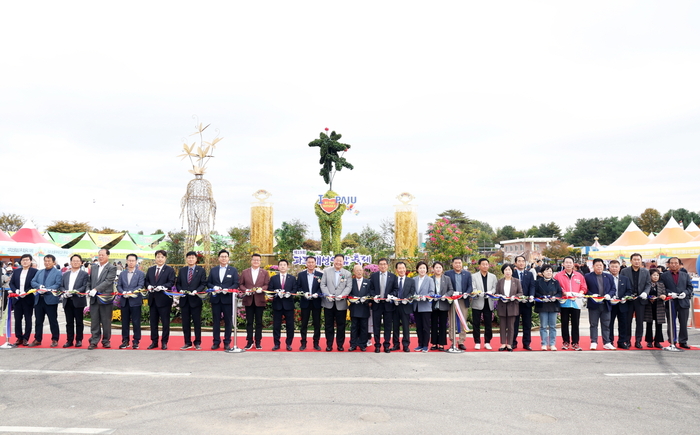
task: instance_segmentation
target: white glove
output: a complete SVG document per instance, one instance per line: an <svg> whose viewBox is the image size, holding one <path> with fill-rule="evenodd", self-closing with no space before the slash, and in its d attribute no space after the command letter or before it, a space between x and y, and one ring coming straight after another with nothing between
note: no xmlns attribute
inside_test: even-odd
<svg viewBox="0 0 700 435"><path fill-rule="evenodd" d="M643 292L638 296L642 299L647 299L648 297L647 293L645 292Z"/></svg>
<svg viewBox="0 0 700 435"><path fill-rule="evenodd" d="M460 292L454 292L453 295L456 296L460 296L463 294Z"/></svg>
<svg viewBox="0 0 700 435"><path fill-rule="evenodd" d="M467 299L469 296L469 294L465 293L463 295L462 293L462 298L465 299Z"/></svg>
<svg viewBox="0 0 700 435"><path fill-rule="evenodd" d="M336 295L335 298L338 302L339 301L343 300L343 296L341 295Z"/></svg>
<svg viewBox="0 0 700 435"><path fill-rule="evenodd" d="M150 285L147 287L148 292L149 291L152 291L154 287Z"/></svg>
<svg viewBox="0 0 700 435"><path fill-rule="evenodd" d="M510 296L510 300L513 301L517 300L516 299L516 296L512 295L514 296Z"/></svg>
<svg viewBox="0 0 700 435"><path fill-rule="evenodd" d="M89 294L90 297L95 297L97 293L95 289L94 289L90 291Z"/></svg>
<svg viewBox="0 0 700 435"><path fill-rule="evenodd" d="M262 293L262 289L257 289L256 292L257 293L259 294Z"/></svg>
<svg viewBox="0 0 700 435"><path fill-rule="evenodd" d="M197 295L197 291L195 290L191 290L189 294L192 296L196 296Z"/></svg>
<svg viewBox="0 0 700 435"><path fill-rule="evenodd" d="M394 301L395 305L397 306L401 303L399 301Z"/></svg>
<svg viewBox="0 0 700 435"><path fill-rule="evenodd" d="M600 295L598 294L593 294L589 296L593 297L597 297Z"/></svg>
<svg viewBox="0 0 700 435"><path fill-rule="evenodd" d="M66 299L67 297L67 293L62 293L60 297L62 299Z"/></svg>
<svg viewBox="0 0 700 435"><path fill-rule="evenodd" d="M421 301L427 301L427 296L423 295L421 297Z"/></svg>
<svg viewBox="0 0 700 435"><path fill-rule="evenodd" d="M676 299L678 298L678 294L676 293L671 293L670 295L672 299Z"/></svg>
<svg viewBox="0 0 700 435"><path fill-rule="evenodd" d="M683 292L679 294L678 297L680 299L684 299L686 298L686 294L687 293Z"/></svg>
<svg viewBox="0 0 700 435"><path fill-rule="evenodd" d="M286 292L284 296L285 298L289 298L293 295L291 293L287 292Z"/></svg>
<svg viewBox="0 0 700 435"><path fill-rule="evenodd" d="M314 293L312 297L314 298L318 298L318 293Z"/></svg>
<svg viewBox="0 0 700 435"><path fill-rule="evenodd" d="M621 304L622 302L623 304L627 302L627 301L628 300L625 299L621 300Z"/></svg>
<svg viewBox="0 0 700 435"><path fill-rule="evenodd" d="M360 298L360 302L364 303L365 301L366 303L367 298L363 296L363 297Z"/></svg>
<svg viewBox="0 0 700 435"><path fill-rule="evenodd" d="M40 285L39 289L41 290L45 290L46 289L44 285Z"/></svg>
<svg viewBox="0 0 700 435"><path fill-rule="evenodd" d="M607 293L604 297L604 299L609 301L611 300L611 296L608 294Z"/></svg>
<svg viewBox="0 0 700 435"><path fill-rule="evenodd" d="M530 301L528 302L534 302L534 296L529 296L528 300Z"/></svg>
<svg viewBox="0 0 700 435"><path fill-rule="evenodd" d="M565 291L564 296L569 297L573 297L573 292L566 292Z"/></svg>
<svg viewBox="0 0 700 435"><path fill-rule="evenodd" d="M308 293L304 293L304 297L307 299L311 299L312 295L311 297L311 293L307 292Z"/></svg>
<svg viewBox="0 0 700 435"><path fill-rule="evenodd" d="M214 285L213 290L217 292L221 290L221 287L217 286L215 286Z"/></svg>
<svg viewBox="0 0 700 435"><path fill-rule="evenodd" d="M404 299L402 302L403 305L408 304L408 300Z"/></svg>
<svg viewBox="0 0 700 435"><path fill-rule="evenodd" d="M373 299L375 303L378 303L379 301L379 296L375 296Z"/></svg>

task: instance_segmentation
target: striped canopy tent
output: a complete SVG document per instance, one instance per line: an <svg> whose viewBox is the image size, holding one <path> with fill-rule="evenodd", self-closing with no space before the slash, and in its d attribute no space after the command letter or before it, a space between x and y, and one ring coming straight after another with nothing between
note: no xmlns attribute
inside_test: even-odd
<svg viewBox="0 0 700 435"><path fill-rule="evenodd" d="M77 243L73 245L70 249L72 253L81 255L81 257L96 257L100 249L93 241L90 237L88 233L85 233L81 239Z"/></svg>
<svg viewBox="0 0 700 435"><path fill-rule="evenodd" d="M110 249L110 259L125 259L128 254L136 254L141 259L147 258L151 259L155 258L154 251L148 250L144 250L136 244L134 242L128 234L125 234L121 241L111 248Z"/></svg>
<svg viewBox="0 0 700 435"><path fill-rule="evenodd" d="M89 235L94 244L101 248L102 248L108 245L124 235L126 233L119 233L105 234L92 232L88 232Z"/></svg>
<svg viewBox="0 0 700 435"><path fill-rule="evenodd" d="M692 220L691 222L685 230L686 232L695 238L695 237L700 236L700 227L698 227Z"/></svg>
<svg viewBox="0 0 700 435"><path fill-rule="evenodd" d="M144 235L128 233L131 238L137 245L146 250L150 250L152 246L156 243L160 242L166 235L161 233L161 234Z"/></svg>
<svg viewBox="0 0 700 435"><path fill-rule="evenodd" d="M52 232L46 232L55 245L67 248L69 248L76 243L85 235L85 232L68 233Z"/></svg>
<svg viewBox="0 0 700 435"><path fill-rule="evenodd" d="M59 264L67 261L70 251L62 249L44 238L30 221L27 221L22 228L12 235L12 239L17 243L3 242L4 246L0 250L0 257L10 256L11 257L18 257L24 254L29 254L33 255L39 267L42 267L43 256L44 257L50 254L54 256Z"/></svg>

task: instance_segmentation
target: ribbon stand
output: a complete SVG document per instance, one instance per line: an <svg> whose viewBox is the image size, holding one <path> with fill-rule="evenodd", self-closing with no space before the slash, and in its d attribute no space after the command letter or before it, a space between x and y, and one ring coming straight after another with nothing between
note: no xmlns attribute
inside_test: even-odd
<svg viewBox="0 0 700 435"><path fill-rule="evenodd" d="M676 329L674 313L674 303L673 299L669 299L668 302L669 306L669 310L667 310L668 322L668 332L670 344L668 347L663 348L663 350L677 352L682 352L683 350L676 347L675 344L677 340L676 335Z"/></svg>
<svg viewBox="0 0 700 435"><path fill-rule="evenodd" d="M10 343L11 332L12 310L12 299L7 296L7 308L5 311L5 302L4 304L5 295L9 295L10 288L2 288L0 291L0 317L3 321L3 325L0 326L5 328L5 343L2 345L0 345L0 349L12 349L16 347L16 346ZM5 322L5 316L7 316L7 320Z"/></svg>
<svg viewBox="0 0 700 435"><path fill-rule="evenodd" d="M226 352L231 353L240 353L245 352L245 349L239 348L237 345L237 319L238 307L237 292L235 291L231 294L233 295L232 300L233 307L232 312L232 318L233 326L234 330L233 343L232 347Z"/></svg>
<svg viewBox="0 0 700 435"><path fill-rule="evenodd" d="M452 306L450 311L449 320L451 327L452 331L451 336L452 345L449 349L445 350L446 353L455 354L463 353L464 351L460 350L456 345L457 324L456 321L456 310L460 299L455 299L451 305Z"/></svg>

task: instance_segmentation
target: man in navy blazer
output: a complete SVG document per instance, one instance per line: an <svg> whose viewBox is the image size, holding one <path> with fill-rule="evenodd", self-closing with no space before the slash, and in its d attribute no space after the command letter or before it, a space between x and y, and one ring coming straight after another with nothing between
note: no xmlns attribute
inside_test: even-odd
<svg viewBox="0 0 700 435"><path fill-rule="evenodd" d="M615 296L617 291L614 280L611 274L604 273L605 265L602 259L597 258L593 260L593 271L585 275L586 285L588 289L588 295L592 297L587 300L586 305L588 309L589 320L590 324L590 350L597 350L598 334L598 324L600 323L604 346L605 350L616 350L612 343L612 337L610 333L610 317L611 305L610 300ZM592 298L601 296L606 299L598 303Z"/></svg>
<svg viewBox="0 0 700 435"><path fill-rule="evenodd" d="M301 311L301 323L300 330L301 340L300 351L305 350L307 345L307 334L309 319L312 318L314 331L313 334L313 346L315 351L321 351L320 343L321 331L321 279L323 276L322 272L316 270L316 259L312 256L308 256L306 260L307 269L298 274L296 282L297 287L296 292L304 294L299 303Z"/></svg>
<svg viewBox="0 0 700 435"><path fill-rule="evenodd" d="M349 301L349 307L351 319L351 331L349 352L356 350L358 346L363 353L366 349L368 338L368 322L370 314L369 302L370 294L370 284L369 280L363 278L364 273L362 265L356 263L353 268L352 285L350 296L358 299L353 301Z"/></svg>
<svg viewBox="0 0 700 435"><path fill-rule="evenodd" d="M403 352L410 352L410 315L413 311L413 303L406 300L415 295L415 281L406 276L407 269L405 263L401 261L396 263L395 268L397 275L397 298L400 299L395 302L396 308L393 318L393 342L394 346L392 350L400 350L399 343L403 346ZM403 337L400 342L400 332L402 332Z"/></svg>
<svg viewBox="0 0 700 435"><path fill-rule="evenodd" d="M278 263L278 272L275 276L271 277L268 288L277 293L272 300L273 318L273 335L274 345L272 349L274 351L280 348L282 318L284 318L286 326L286 350L291 352L294 335L294 303L293 294L296 287L296 278L288 273L288 261L282 258Z"/></svg>
<svg viewBox="0 0 700 435"><path fill-rule="evenodd" d="M632 304L631 302L625 302L621 301L624 297L632 296L632 288L630 280L625 276L620 274L621 267L619 260L611 260L608 267L614 281L616 290L616 294L612 299L618 303L612 303L610 325L610 337L614 340L614 323L617 318L618 325L618 336L617 347L621 349L629 349L631 337L630 322L628 318Z"/></svg>
<svg viewBox="0 0 700 435"><path fill-rule="evenodd" d="M28 346L32 347L40 345L43 337L43 328L44 318L48 316L52 340L51 347L56 347L58 344L59 335L58 314L57 309L58 307L59 297L54 295L51 291L57 291L61 284L62 276L60 270L55 268L55 257L50 254L44 257L44 263L45 269L39 270L34 276L31 283L32 288L39 290L34 295L35 321L35 340Z"/></svg>
<svg viewBox="0 0 700 435"><path fill-rule="evenodd" d="M470 294L473 290L471 273L463 269L463 263L461 258L457 257L452 259L452 270L445 272L445 276L449 277L454 290L454 294ZM469 299L458 299L458 309L460 309L465 319L468 317ZM459 349L466 350L464 343L466 336L466 332L459 322L456 322L461 328L459 335L456 339ZM452 336L454 325L450 324L449 335ZM515 330L517 335L517 318Z"/></svg>
<svg viewBox="0 0 700 435"><path fill-rule="evenodd" d="M523 332L523 337L522 341L524 350L532 350L531 346L532 312L533 302L528 301L520 304L520 311L519 315L515 317L514 332L514 340L512 346L513 349L517 348L517 339L519 332L519 326L522 322ZM516 256L515 261L516 269L513 274L513 278L519 279L522 287L524 297L530 297L534 298L536 281L534 275L529 271L525 270L526 262L524 256Z"/></svg>
<svg viewBox="0 0 700 435"><path fill-rule="evenodd" d="M63 274L60 290L64 293L61 296L66 322L66 328L67 340L63 347L65 348L72 347L75 339L75 347L82 347L84 328L84 316L83 311L87 304L87 299L85 294L88 288L90 278L88 273L82 267L82 257L77 254L73 254L70 259L71 268Z"/></svg>
<svg viewBox="0 0 700 435"><path fill-rule="evenodd" d="M398 290L396 275L388 271L388 261L385 257L378 261L379 271L372 274L370 278L370 295L374 300L372 307L373 330L375 341L375 354L380 352L382 343L380 334L382 325L384 326L384 350L387 354L391 352L391 336L393 329L393 313L395 310L395 304L390 300L382 300L387 299L395 298Z"/></svg>
<svg viewBox="0 0 700 435"><path fill-rule="evenodd" d="M174 285L176 280L175 272L173 268L165 264L167 257L167 252L164 250L158 250L155 254L155 259L156 265L149 268L145 276L144 285L149 292L148 297L149 312L151 336L151 343L147 349L153 349L158 347L159 338L158 325L159 319L162 325L162 349L166 350L169 339L170 321L171 310L173 303L173 298L163 292L170 291Z"/></svg>
<svg viewBox="0 0 700 435"><path fill-rule="evenodd" d="M214 290L210 295L210 301L212 310L213 326L213 344L211 348L213 351L219 349L221 341L220 327L222 314L223 313L224 326L225 330L224 335L224 351L230 350L233 310L233 298L232 291L237 291L239 286L239 279L237 269L229 264L229 252L223 248L218 254L219 265L211 269L208 280L208 287Z"/></svg>
<svg viewBox="0 0 700 435"><path fill-rule="evenodd" d="M629 326L628 327L631 336L633 313L635 320L635 342L634 347L638 349L642 349L642 340L644 324L644 315L648 302L647 298L651 287L651 280L649 271L642 266L642 256L638 253L633 253L630 258L631 266L623 269L620 273L628 278L631 282L632 294L636 299L630 302L630 312L627 318Z"/></svg>
<svg viewBox="0 0 700 435"><path fill-rule="evenodd" d="M119 348L124 349L129 347L129 334L130 324L132 324L134 332L133 339L133 349L138 349L141 338L141 309L143 298L143 293L134 291L144 289L145 276L143 272L137 268L137 256L134 254L128 254L126 260L127 268L118 276L117 289L121 296L119 303L121 309L122 329L122 343Z"/></svg>
<svg viewBox="0 0 700 435"><path fill-rule="evenodd" d="M191 349L193 345L191 334L191 322L194 326L194 346L197 350L201 349L201 315L203 303L198 293L205 291L207 283L206 273L203 267L196 265L197 261L197 254L193 251L189 251L186 255L186 260L187 266L181 268L176 283L176 287L179 292L188 294L185 296L181 296L179 302L181 313L183 334L185 343L181 350Z"/></svg>
<svg viewBox="0 0 700 435"><path fill-rule="evenodd" d="M13 307L15 319L15 332L16 340L15 345L21 345L28 346L32 330L32 317L34 310L34 296L26 295L27 291L31 290L32 286L32 281L38 269L30 267L33 259L30 254L25 254L21 257L20 262L22 269L15 269L12 274L10 281L10 288L13 293L21 295L13 301Z"/></svg>
<svg viewBox="0 0 700 435"><path fill-rule="evenodd" d="M688 339L688 332L687 327L693 293L692 281L689 275L681 270L681 260L677 257L671 257L668 262L668 270L662 274L661 280L666 288L667 294L672 300L668 301L667 311L673 306L671 311L673 331L675 335L675 327L676 317L680 326L676 337L676 341L681 348L688 349L690 348L687 343ZM673 337L669 337L669 342L673 341Z"/></svg>

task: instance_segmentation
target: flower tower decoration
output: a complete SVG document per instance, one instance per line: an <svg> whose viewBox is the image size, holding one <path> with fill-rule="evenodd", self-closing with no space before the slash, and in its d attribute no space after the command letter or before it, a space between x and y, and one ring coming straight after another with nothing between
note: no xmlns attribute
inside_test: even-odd
<svg viewBox="0 0 700 435"><path fill-rule="evenodd" d="M329 186L328 190L323 196L322 200L314 205L315 213L318 218L321 235L321 250L324 255L341 252L342 217L346 209L347 204L339 204L336 199L338 195L332 189L332 183L336 173L344 168L354 169L353 165L348 162L343 156L352 146L338 142L342 135L333 131L328 135L329 129L325 127L325 131L320 133L319 138L309 143L309 147L320 147L320 158L319 162L322 166L319 174Z"/></svg>
<svg viewBox="0 0 700 435"><path fill-rule="evenodd" d="M266 199L272 195L265 190L260 189L252 195L259 201L252 203L251 214L250 237L251 245L255 247L260 254L272 254L274 239L273 212L272 203L266 202Z"/></svg>
<svg viewBox="0 0 700 435"><path fill-rule="evenodd" d="M177 157L189 158L193 168L188 171L196 177L187 184L187 190L181 201L181 218L187 219L187 235L185 243L185 251L193 250L197 239L201 235L204 258L204 264L208 265L211 247L210 233L214 226L216 211L216 203L213 196L213 191L211 183L203 178L207 164L212 157L217 143L223 139L217 135L212 141L204 141L203 133L210 125L204 126L200 123L194 127L198 130L189 136L198 136L198 140L189 145L185 142L183 146L184 153Z"/></svg>
<svg viewBox="0 0 700 435"><path fill-rule="evenodd" d="M408 204L415 198L411 193L403 192L396 197L403 204L395 205L395 252L396 258L407 258L413 256L418 247L418 226L416 206Z"/></svg>

